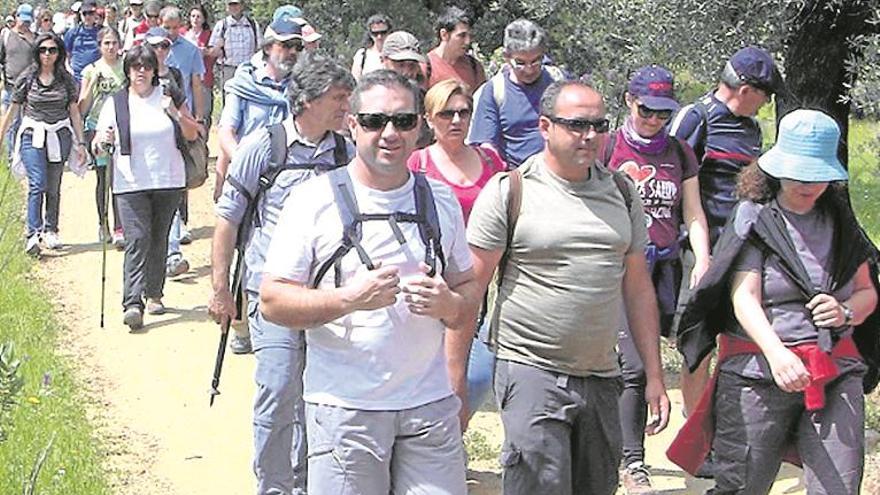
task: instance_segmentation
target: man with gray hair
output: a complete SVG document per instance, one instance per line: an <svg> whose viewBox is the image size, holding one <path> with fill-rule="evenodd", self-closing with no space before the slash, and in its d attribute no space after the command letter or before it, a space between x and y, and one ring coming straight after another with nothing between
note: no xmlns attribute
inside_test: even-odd
<svg viewBox="0 0 880 495"><path fill-rule="evenodd" d="M506 63L498 73L480 87L474 95L475 106L468 139L469 144L490 144L501 154L510 168L516 168L528 158L542 150L544 142L538 129L539 102L545 90L552 82L563 78L561 71L543 66L548 38L545 31L534 22L524 19L512 21L504 30L503 54Z"/></svg>
<svg viewBox="0 0 880 495"><path fill-rule="evenodd" d="M227 179L216 205L217 219L213 238L212 261L213 294L209 303L209 312L216 321L236 318L236 308L230 289L230 266L238 240L239 257L243 251L248 269L244 286L248 294L247 314L257 365L255 376L257 387L254 409L255 472L259 483L257 494L306 494L306 453L302 395L302 375L304 363L304 341L302 333L293 331L265 320L260 313L258 296L266 250L275 229L281 207L294 186L319 173L345 165L354 154L352 145L334 131L340 128L349 109L349 96L356 82L345 68L328 59L315 55L303 57L287 80L286 94L292 115L279 124L266 122L243 139L229 168Z"/></svg>

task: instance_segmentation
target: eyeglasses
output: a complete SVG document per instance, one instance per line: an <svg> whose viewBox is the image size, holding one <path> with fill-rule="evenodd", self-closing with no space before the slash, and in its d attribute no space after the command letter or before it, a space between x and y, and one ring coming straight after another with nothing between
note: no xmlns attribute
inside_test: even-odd
<svg viewBox="0 0 880 495"><path fill-rule="evenodd" d="M384 129L390 121L397 130L402 131L408 131L414 129L418 122L418 114L414 113L401 113L390 115L382 113L358 113L356 116L358 124L367 131L378 131Z"/></svg>
<svg viewBox="0 0 880 495"><path fill-rule="evenodd" d="M384 36L388 34L389 30L385 29L386 30L371 30L370 32L371 36L375 37Z"/></svg>
<svg viewBox="0 0 880 495"><path fill-rule="evenodd" d="M296 39L292 39L284 41L278 41L284 48L289 50L292 49L296 51L303 51L303 44L302 40Z"/></svg>
<svg viewBox="0 0 880 495"><path fill-rule="evenodd" d="M535 60L529 61L524 61L517 59L511 59L509 63L515 69L520 70L528 68L533 68L540 67L543 63L543 55Z"/></svg>
<svg viewBox="0 0 880 495"><path fill-rule="evenodd" d="M655 116L662 120L667 120L671 118L673 112L670 110L657 110L649 108L643 104L638 104L637 108L639 116L644 119L649 119Z"/></svg>
<svg viewBox="0 0 880 495"><path fill-rule="evenodd" d="M158 43L152 44L150 45L155 49L169 50L171 45L170 43L166 42L162 42Z"/></svg>
<svg viewBox="0 0 880 495"><path fill-rule="evenodd" d="M56 46L40 46L38 50L40 54L56 54L59 52L59 48Z"/></svg>
<svg viewBox="0 0 880 495"><path fill-rule="evenodd" d="M608 132L609 128L609 120L604 118L596 120L582 119L572 119L554 116L549 116L548 119L554 123L562 126L573 132L581 133L582 134L587 133L590 129L594 130L597 134Z"/></svg>
<svg viewBox="0 0 880 495"><path fill-rule="evenodd" d="M145 16L148 18L153 19L159 18L159 14L146 14Z"/></svg>
<svg viewBox="0 0 880 495"><path fill-rule="evenodd" d="M462 109L447 109L440 111L438 111L435 115L440 118L447 120L452 120L456 115L462 120L466 120L470 118L472 114L472 110L469 108L464 108Z"/></svg>
<svg viewBox="0 0 880 495"><path fill-rule="evenodd" d="M41 22L50 22L51 20L51 18L45 18L41 19Z"/></svg>
<svg viewBox="0 0 880 495"><path fill-rule="evenodd" d="M136 71L153 71L153 67L149 65L139 63L135 63L130 66L131 70Z"/></svg>
<svg viewBox="0 0 880 495"><path fill-rule="evenodd" d="M88 16L95 15L96 13L96 11L83 11L80 13L84 16Z"/></svg>

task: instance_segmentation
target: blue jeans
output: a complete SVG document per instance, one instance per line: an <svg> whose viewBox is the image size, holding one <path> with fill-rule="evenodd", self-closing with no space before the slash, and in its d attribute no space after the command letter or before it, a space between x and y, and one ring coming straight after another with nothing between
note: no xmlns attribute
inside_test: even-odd
<svg viewBox="0 0 880 495"><path fill-rule="evenodd" d="M488 336L488 318L480 330L478 336L473 339L468 364L467 376L468 394L467 398L470 416L480 409L492 389L492 384L495 362L495 356L483 341Z"/></svg>
<svg viewBox="0 0 880 495"><path fill-rule="evenodd" d="M305 414L302 377L305 363L305 341L303 332L291 330L267 321L262 316L258 307L259 295L248 293L248 323L257 364L255 378L257 388L254 404L254 440L255 454L253 468L258 481L257 495L304 495L306 491L307 445L305 435Z"/></svg>
<svg viewBox="0 0 880 495"><path fill-rule="evenodd" d="M57 232L59 212L61 180L63 172L63 163L49 163L46 148L39 149L32 146L32 132L26 131L21 138L20 154L27 174L28 183L27 204L27 236L44 231ZM69 130L60 130L59 134L62 156L67 156L70 152L72 141ZM43 209L45 199L45 222Z"/></svg>

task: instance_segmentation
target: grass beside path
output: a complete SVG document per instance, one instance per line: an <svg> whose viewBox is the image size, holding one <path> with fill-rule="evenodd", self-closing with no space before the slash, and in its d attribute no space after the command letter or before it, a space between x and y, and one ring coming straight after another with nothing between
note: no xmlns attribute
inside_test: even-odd
<svg viewBox="0 0 880 495"><path fill-rule="evenodd" d="M21 363L17 373L23 380L23 388L12 397L15 401L8 416L0 415L0 426L7 434L5 440L0 440L0 494L79 495L102 495L110 493L101 468L100 448L87 421L83 405L86 399L74 378L70 363L56 351L60 323L54 315L52 303L36 282L31 272L35 262L24 255L22 235L23 189L9 174L6 165L0 162L0 287L0 344L12 341L16 358ZM44 460L35 482L31 481L34 468L43 456ZM0 404L4 398L3 382L0 378ZM45 452L51 440L51 449Z"/></svg>

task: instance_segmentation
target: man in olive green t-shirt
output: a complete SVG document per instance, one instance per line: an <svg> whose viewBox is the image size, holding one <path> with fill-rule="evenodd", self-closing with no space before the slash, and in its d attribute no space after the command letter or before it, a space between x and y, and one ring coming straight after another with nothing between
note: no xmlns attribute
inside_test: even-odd
<svg viewBox="0 0 880 495"><path fill-rule="evenodd" d="M647 237L643 209L634 185L628 181L630 206L611 173L595 160L608 127L601 95L580 82L558 82L548 87L541 101L540 131L545 140L544 151L528 159L519 169L522 174L522 203L491 322L498 357L494 386L505 430L502 459L505 495L540 493L569 494L575 493L612 494L616 491L622 441L617 406L620 376L615 347L624 309L647 375L646 396L653 420L645 432L655 434L666 426L669 409L660 365L657 303L643 253ZM479 282L485 290L507 246L507 206L509 182L506 176L496 176L482 191L469 218L468 237Z"/></svg>

